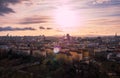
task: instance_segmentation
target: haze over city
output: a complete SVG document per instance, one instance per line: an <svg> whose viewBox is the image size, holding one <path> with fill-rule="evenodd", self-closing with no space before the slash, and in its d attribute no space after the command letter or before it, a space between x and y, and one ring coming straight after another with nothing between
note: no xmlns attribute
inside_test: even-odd
<svg viewBox="0 0 120 78"><path fill-rule="evenodd" d="M0 0L0 36L3 36L8 34L8 33L13 36L22 36L27 35L32 36L41 35L43 34L47 36L63 35L67 33L68 33L74 36L87 36L110 35L114 35L116 32L119 36L120 34L120 11L119 9L120 5L120 1L118 0L33 0Z"/></svg>

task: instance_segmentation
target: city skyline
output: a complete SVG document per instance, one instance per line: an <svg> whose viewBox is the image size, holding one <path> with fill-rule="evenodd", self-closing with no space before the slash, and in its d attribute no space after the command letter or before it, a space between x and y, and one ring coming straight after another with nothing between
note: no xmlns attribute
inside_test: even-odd
<svg viewBox="0 0 120 78"><path fill-rule="evenodd" d="M3 0L1 1L0 2L0 36L7 35L8 33L11 35L16 36L21 36L28 35L32 36L41 35L43 34L47 36L62 35L66 34L68 33L72 35L79 36L83 35L87 36L110 35L114 35L116 32L119 36L120 34L120 18L119 20L120 14L119 8L120 6L120 1L118 0L51 0L53 1L47 0Z"/></svg>

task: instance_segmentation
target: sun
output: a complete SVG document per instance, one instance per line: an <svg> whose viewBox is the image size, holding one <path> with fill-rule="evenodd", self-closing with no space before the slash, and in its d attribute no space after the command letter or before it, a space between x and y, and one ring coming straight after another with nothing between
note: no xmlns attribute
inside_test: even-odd
<svg viewBox="0 0 120 78"><path fill-rule="evenodd" d="M76 13L74 12L76 11L70 10L72 9L64 6L60 6L62 7L58 7L55 11L54 18L55 22L59 27L61 29L64 31L66 31L72 29L76 27L78 23L78 19L76 18L78 18Z"/></svg>

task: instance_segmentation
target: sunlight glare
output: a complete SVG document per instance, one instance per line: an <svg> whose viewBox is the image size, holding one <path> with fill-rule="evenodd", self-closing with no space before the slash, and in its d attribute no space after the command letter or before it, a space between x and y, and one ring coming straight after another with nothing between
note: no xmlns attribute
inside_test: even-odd
<svg viewBox="0 0 120 78"><path fill-rule="evenodd" d="M76 18L78 18L76 13L69 8L64 6L60 6L62 7L58 7L58 9L56 9L54 19L55 17L55 21L56 23L61 29L66 31L68 29L75 28L76 27L78 23L78 19Z"/></svg>

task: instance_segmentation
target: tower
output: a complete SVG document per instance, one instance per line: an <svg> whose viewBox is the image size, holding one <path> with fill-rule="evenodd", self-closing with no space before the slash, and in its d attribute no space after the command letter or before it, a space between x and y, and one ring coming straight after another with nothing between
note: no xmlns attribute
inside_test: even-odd
<svg viewBox="0 0 120 78"><path fill-rule="evenodd" d="M70 35L68 34L67 33L66 37L69 42L70 40Z"/></svg>
<svg viewBox="0 0 120 78"><path fill-rule="evenodd" d="M115 33L115 37L117 37L117 33Z"/></svg>

